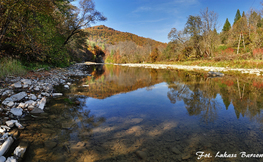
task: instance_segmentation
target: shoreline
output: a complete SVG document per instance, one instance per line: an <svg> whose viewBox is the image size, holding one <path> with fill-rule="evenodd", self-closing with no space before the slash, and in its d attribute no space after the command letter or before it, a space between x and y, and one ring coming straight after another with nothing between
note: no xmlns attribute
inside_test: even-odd
<svg viewBox="0 0 263 162"><path fill-rule="evenodd" d="M207 66L189 65L180 65L162 64L151 64L131 63L122 64L110 63L100 63L88 62L84 62L86 63L81 63L79 64L92 65L100 65L109 64L122 66L135 67L140 67L158 69L176 69L193 71L198 70L208 71L223 72L237 71L242 73L243 74L253 74L258 76L262 76L263 74L263 69L256 69L258 68L253 69L239 68L221 67Z"/></svg>
<svg viewBox="0 0 263 162"><path fill-rule="evenodd" d="M142 67L146 68L161 69L176 69L187 70L191 71L198 70L210 71L221 72L238 71L242 73L243 74L253 74L258 76L262 76L263 72L263 69L253 69L237 68L233 68L217 67L201 66L193 65L195 66L189 65L178 65L160 64L144 64L132 63L129 63L125 64L112 64L115 65L125 66L132 67Z"/></svg>

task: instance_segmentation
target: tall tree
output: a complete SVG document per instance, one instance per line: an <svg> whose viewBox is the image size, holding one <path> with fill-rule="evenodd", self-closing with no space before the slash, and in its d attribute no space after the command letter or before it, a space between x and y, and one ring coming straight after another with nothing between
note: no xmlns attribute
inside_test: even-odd
<svg viewBox="0 0 263 162"><path fill-rule="evenodd" d="M227 18L223 27L223 29L221 30L225 32L230 30L231 26L230 22L229 22L228 18Z"/></svg>
<svg viewBox="0 0 263 162"><path fill-rule="evenodd" d="M199 16L194 16L190 15L188 18L187 22L184 29L184 33L189 34L191 37L192 42L193 40L193 46L195 49L196 55L195 53L196 57L200 57L204 54L203 53L200 46L201 34L202 24L201 17Z"/></svg>
<svg viewBox="0 0 263 162"><path fill-rule="evenodd" d="M238 9L235 16L234 23L235 24L241 17L240 10Z"/></svg>
<svg viewBox="0 0 263 162"><path fill-rule="evenodd" d="M244 11L243 10L242 17L245 17L246 16Z"/></svg>

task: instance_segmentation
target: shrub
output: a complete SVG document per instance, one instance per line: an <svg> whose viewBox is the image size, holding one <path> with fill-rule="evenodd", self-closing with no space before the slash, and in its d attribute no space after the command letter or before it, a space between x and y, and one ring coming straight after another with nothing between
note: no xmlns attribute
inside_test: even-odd
<svg viewBox="0 0 263 162"><path fill-rule="evenodd" d="M253 57L256 59L260 59L261 61L263 54L263 49L257 48L258 49L254 49L253 52Z"/></svg>

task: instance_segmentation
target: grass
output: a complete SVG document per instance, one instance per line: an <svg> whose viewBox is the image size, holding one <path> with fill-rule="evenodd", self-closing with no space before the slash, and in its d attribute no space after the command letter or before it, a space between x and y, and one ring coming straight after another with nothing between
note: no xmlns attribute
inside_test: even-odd
<svg viewBox="0 0 263 162"><path fill-rule="evenodd" d="M22 75L26 74L27 70L25 68L21 63L20 61L14 59L4 58L0 60L0 78L5 78L3 77L18 75Z"/></svg>
<svg viewBox="0 0 263 162"><path fill-rule="evenodd" d="M33 70L34 71L40 69L49 70L50 69L50 65L44 64L42 64L37 62L35 63L22 63L24 64L24 68L27 70Z"/></svg>
<svg viewBox="0 0 263 162"><path fill-rule="evenodd" d="M239 60L223 61L205 60L196 60L192 61L176 62L155 62L155 64L168 64L185 65L191 65L204 66L221 67L238 68L253 69L257 68L259 69L263 69L263 60Z"/></svg>

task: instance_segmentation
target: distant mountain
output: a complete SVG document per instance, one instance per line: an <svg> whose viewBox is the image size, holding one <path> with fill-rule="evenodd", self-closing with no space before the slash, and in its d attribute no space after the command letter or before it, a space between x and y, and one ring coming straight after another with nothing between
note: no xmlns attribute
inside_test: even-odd
<svg viewBox="0 0 263 162"><path fill-rule="evenodd" d="M129 41L133 41L134 42L138 45L140 46L144 46L148 44L152 46L157 46L161 45L165 46L167 44L165 43L159 42L149 38L145 38L131 33L118 31L108 27L104 25L98 25L100 26L96 26L84 29L85 30L89 32L89 39L90 41L94 41L98 43L111 44L115 44L119 42Z"/></svg>

